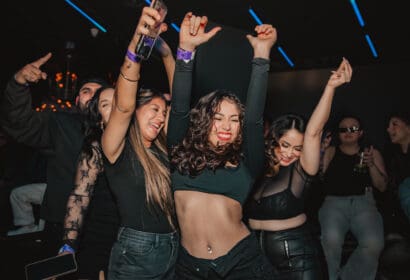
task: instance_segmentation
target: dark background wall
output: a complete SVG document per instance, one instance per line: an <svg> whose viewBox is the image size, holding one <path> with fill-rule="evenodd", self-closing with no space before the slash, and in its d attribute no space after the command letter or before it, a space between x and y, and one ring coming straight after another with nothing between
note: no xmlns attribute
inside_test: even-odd
<svg viewBox="0 0 410 280"><path fill-rule="evenodd" d="M334 123L336 119L345 114L352 114L360 117L371 141L378 147L382 147L386 139L386 129L389 115L391 111L396 109L405 110L410 110L410 95L407 84L410 78L410 73L407 63L379 64L368 66L355 65L352 60L353 73L352 82L337 89L332 109L330 124ZM313 110L333 69L314 70L276 73L271 73L269 81L269 94L267 103L266 112L274 117L284 113L292 112L301 114L308 118Z"/></svg>

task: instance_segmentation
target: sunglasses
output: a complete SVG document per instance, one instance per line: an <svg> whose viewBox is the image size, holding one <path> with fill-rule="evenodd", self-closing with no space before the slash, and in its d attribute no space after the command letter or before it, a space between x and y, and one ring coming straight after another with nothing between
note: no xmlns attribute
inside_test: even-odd
<svg viewBox="0 0 410 280"><path fill-rule="evenodd" d="M360 128L355 126L351 126L353 127L339 127L338 130L339 133L354 133L360 131Z"/></svg>

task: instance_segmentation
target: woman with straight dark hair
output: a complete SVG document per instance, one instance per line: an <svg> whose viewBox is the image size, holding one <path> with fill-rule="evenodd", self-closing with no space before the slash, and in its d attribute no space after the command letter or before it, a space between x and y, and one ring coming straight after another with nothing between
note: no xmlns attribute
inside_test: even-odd
<svg viewBox="0 0 410 280"><path fill-rule="evenodd" d="M242 204L246 199L254 179L262 169L264 159L263 154L263 111L266 94L270 51L276 40L276 30L270 25L260 25L256 27L257 37L249 35L247 37L254 51L253 67L247 97L247 103L245 108L233 93L222 90L217 90L202 97L194 107L190 109L194 52L197 47L211 38L221 29L216 27L205 33L207 18L187 13L181 25L170 116L167 139L171 157L172 181L177 215L181 233L181 245L176 268L177 279L270 279L274 277L273 269L260 250L255 237L242 221Z"/></svg>
<svg viewBox="0 0 410 280"><path fill-rule="evenodd" d="M133 37L128 47L127 53L117 81L112 108L111 115L102 137L102 148L107 159L105 169L110 186L117 201L121 221L116 241L112 249L109 266L108 279L173 279L178 246L178 237L174 215L174 204L170 184L170 174L168 166L168 159L163 130L166 121L167 111L166 100L163 94L153 90L137 90L141 64L134 52L141 36L150 34L148 29L158 27L164 32L166 26L161 23L158 11L149 7L144 7Z"/></svg>
<svg viewBox="0 0 410 280"><path fill-rule="evenodd" d="M292 114L284 115L273 121L265 142L265 152L267 161L265 173L256 185L245 208L245 215L248 219L250 227L256 231L262 249L270 261L278 271L277 279L306 280L318 280L327 278L325 262L319 238L306 222L307 218L304 205L305 193L310 184L313 177L319 171L321 136L325 125L329 117L332 103L336 88L350 81L352 73L351 65L344 58L338 69L330 76L323 93L307 125L302 117Z"/></svg>

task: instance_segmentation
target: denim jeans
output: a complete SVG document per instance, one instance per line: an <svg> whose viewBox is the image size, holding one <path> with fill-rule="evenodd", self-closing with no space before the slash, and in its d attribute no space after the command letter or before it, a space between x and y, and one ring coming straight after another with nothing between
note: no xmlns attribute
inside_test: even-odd
<svg viewBox="0 0 410 280"><path fill-rule="evenodd" d="M378 264L378 258L384 246L384 240L383 223L382 218L376 207L372 191L366 191L365 195L345 196L327 196L319 212L319 219L321 226L321 240L328 266L329 280L336 280L338 276L343 280L374 280L376 275ZM357 240L358 245L349 258L342 269L341 267L342 245L343 247L346 233L350 230Z"/></svg>
<svg viewBox="0 0 410 280"><path fill-rule="evenodd" d="M399 197L401 206L404 212L409 220L410 222L410 177L404 179L402 183L399 186Z"/></svg>
<svg viewBox="0 0 410 280"><path fill-rule="evenodd" d="M275 279L275 272L272 266L262 252L257 241L254 233L252 233L237 243L227 254L215 259L205 259L197 258L191 255L181 246L176 267L176 280L200 280L204 279L215 280L228 280L233 279L238 280Z"/></svg>
<svg viewBox="0 0 410 280"><path fill-rule="evenodd" d="M114 244L111 253L108 272L108 280L135 279L174 279L174 268L178 253L179 243L179 237L176 232L163 234L157 233L151 233L138 231L130 228L120 227L117 240Z"/></svg>

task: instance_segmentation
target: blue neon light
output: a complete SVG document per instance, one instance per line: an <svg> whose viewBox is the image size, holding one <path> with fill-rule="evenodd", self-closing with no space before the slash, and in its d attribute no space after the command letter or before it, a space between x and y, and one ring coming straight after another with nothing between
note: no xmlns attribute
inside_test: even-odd
<svg viewBox="0 0 410 280"><path fill-rule="evenodd" d="M171 23L171 26L178 32L180 32L180 28L174 23Z"/></svg>
<svg viewBox="0 0 410 280"><path fill-rule="evenodd" d="M365 24L360 12L359 8L358 7L355 0L350 0L350 2L355 13L361 27L364 27Z"/></svg>
<svg viewBox="0 0 410 280"><path fill-rule="evenodd" d="M151 5L151 1L149 0L145 0L145 2L149 5Z"/></svg>
<svg viewBox="0 0 410 280"><path fill-rule="evenodd" d="M103 32L107 32L107 30L92 18L77 6L69 0L65 0L66 4L67 3L80 13L83 16L96 26L99 29Z"/></svg>
<svg viewBox="0 0 410 280"><path fill-rule="evenodd" d="M288 63L291 67L294 67L294 63L292 61L287 55L283 49L280 46L277 48L278 50Z"/></svg>
<svg viewBox="0 0 410 280"><path fill-rule="evenodd" d="M250 14L254 19L257 23L259 25L263 24L261 20L260 19L253 10L251 7L249 10L248 10Z"/></svg>
<svg viewBox="0 0 410 280"><path fill-rule="evenodd" d="M370 48L373 55L373 57L377 58L378 56L377 52L373 44L372 40L371 40L369 35L367 34L366 33L365 37L368 44Z"/></svg>

